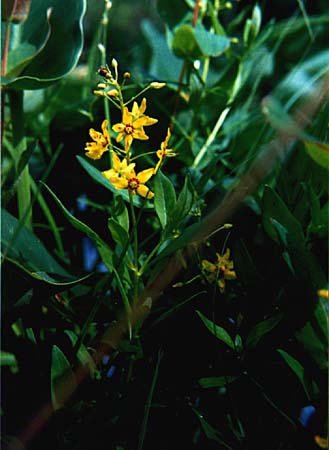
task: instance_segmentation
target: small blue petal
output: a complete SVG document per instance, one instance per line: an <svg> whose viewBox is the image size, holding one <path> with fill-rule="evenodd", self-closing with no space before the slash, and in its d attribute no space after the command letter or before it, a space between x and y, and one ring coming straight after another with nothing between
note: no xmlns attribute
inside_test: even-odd
<svg viewBox="0 0 329 450"><path fill-rule="evenodd" d="M102 361L103 365L107 365L110 360L110 356L108 355L104 355L102 359Z"/></svg>
<svg viewBox="0 0 329 450"><path fill-rule="evenodd" d="M116 370L116 366L112 365L108 371L106 375L108 377L106 378L111 378L114 374Z"/></svg>
<svg viewBox="0 0 329 450"><path fill-rule="evenodd" d="M96 267L97 272L101 273L105 273L108 272L108 268L106 266L103 262L99 262Z"/></svg>
<svg viewBox="0 0 329 450"><path fill-rule="evenodd" d="M315 412L316 410L314 406L310 405L303 407L300 412L299 419L300 423L306 428Z"/></svg>
<svg viewBox="0 0 329 450"><path fill-rule="evenodd" d="M88 206L84 200L88 199L86 194L81 194L77 199L76 203L77 205L78 211L83 212L85 212L87 210Z"/></svg>
<svg viewBox="0 0 329 450"><path fill-rule="evenodd" d="M90 271L94 270L95 265L98 259L98 253L96 247L88 237L84 237L82 240L83 263L83 266L86 271Z"/></svg>

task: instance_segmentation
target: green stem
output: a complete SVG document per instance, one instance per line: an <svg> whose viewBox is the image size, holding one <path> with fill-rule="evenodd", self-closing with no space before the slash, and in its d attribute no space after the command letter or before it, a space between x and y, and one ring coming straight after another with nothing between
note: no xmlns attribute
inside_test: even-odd
<svg viewBox="0 0 329 450"><path fill-rule="evenodd" d="M133 194L129 191L130 207L132 224L133 240L133 244L134 266L134 293L133 298L134 302L137 300L138 294L139 275L140 276L138 269L138 245L137 224L136 217L134 208L133 203Z"/></svg>
<svg viewBox="0 0 329 450"><path fill-rule="evenodd" d="M140 436L139 434L138 450L142 450L143 449L144 443L147 427L150 410L151 405L157 380L158 379L159 369L162 357L163 357L163 351L159 349L157 361L150 390L145 406L144 411L144 416L141 429Z"/></svg>
<svg viewBox="0 0 329 450"><path fill-rule="evenodd" d="M16 156L15 165L17 169L21 157L26 148L26 142L24 126L23 97L23 91L11 91L8 92L10 103L11 117L13 132L13 145L15 148ZM22 171L17 191L18 211L19 220L23 222L28 229L32 230L32 219L31 196L31 192L29 168L27 164Z"/></svg>

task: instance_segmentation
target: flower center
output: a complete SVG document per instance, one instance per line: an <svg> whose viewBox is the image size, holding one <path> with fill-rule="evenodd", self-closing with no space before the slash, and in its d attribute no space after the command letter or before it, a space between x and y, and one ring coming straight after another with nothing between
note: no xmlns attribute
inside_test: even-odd
<svg viewBox="0 0 329 450"><path fill-rule="evenodd" d="M131 191L135 191L139 186L139 184L140 184L138 179L136 178L131 178L129 181L128 185L128 189Z"/></svg>
<svg viewBox="0 0 329 450"><path fill-rule="evenodd" d="M125 128L124 130L127 135L128 133L128 135L133 133L134 132L134 128L133 125L129 124L127 124L126 123Z"/></svg>

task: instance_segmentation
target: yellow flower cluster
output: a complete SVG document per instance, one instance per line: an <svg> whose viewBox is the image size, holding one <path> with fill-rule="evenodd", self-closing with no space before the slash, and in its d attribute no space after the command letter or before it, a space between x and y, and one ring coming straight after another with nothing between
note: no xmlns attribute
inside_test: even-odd
<svg viewBox="0 0 329 450"><path fill-rule="evenodd" d="M230 251L228 248L222 257L219 253L216 253L217 261L213 263L205 259L201 263L201 270L203 275L208 283L217 282L220 292L223 293L225 292L226 280L232 280L236 279L236 274L234 270L234 264L232 260L230 260Z"/></svg>
<svg viewBox="0 0 329 450"><path fill-rule="evenodd" d="M134 169L135 163L128 164L126 158L121 161L119 157L114 153L113 156L113 167L109 170L102 172L103 176L104 176L114 185L116 189L128 189L129 192L133 194L138 194L143 197L149 199L153 197L154 195L145 184L152 176L154 172L154 168L147 169L142 171L137 174Z"/></svg>
<svg viewBox="0 0 329 450"><path fill-rule="evenodd" d="M143 98L139 107L135 100L130 112L127 106L122 107L122 121L112 126L112 130L118 133L116 140L118 142L124 141L124 150L126 157L121 161L118 155L113 150L112 157L112 168L101 173L114 185L115 189L126 189L133 194L137 193L141 196L151 199L154 195L145 184L152 176L156 174L166 157L172 157L177 155L172 149L168 149L168 145L171 133L168 127L166 138L161 144L160 149L156 152L158 159L156 166L142 171L136 174L135 169L135 163L130 163L130 156L129 151L134 139L141 140L148 140L149 138L145 132L144 127L152 125L159 121L144 114L147 107L146 98ZM95 131L92 127L89 131L90 136L94 142L87 142L85 148L86 152L86 156L95 160L101 158L104 153L109 150L111 142L108 127L108 121L104 120L101 127L103 132Z"/></svg>

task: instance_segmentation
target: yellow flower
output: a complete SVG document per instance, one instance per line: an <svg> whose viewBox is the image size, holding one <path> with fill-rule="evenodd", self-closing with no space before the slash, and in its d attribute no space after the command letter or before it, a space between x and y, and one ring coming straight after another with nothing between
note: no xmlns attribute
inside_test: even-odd
<svg viewBox="0 0 329 450"><path fill-rule="evenodd" d="M231 280L236 279L236 274L233 269L234 265L233 261L229 259L230 257L230 251L228 248L223 256L216 252L217 259L217 263L212 263L207 260L202 260L201 264L201 268L202 272L208 283L211 283L217 280L220 292L223 293L225 292L225 280Z"/></svg>
<svg viewBox="0 0 329 450"><path fill-rule="evenodd" d="M167 133L165 140L161 143L161 147L156 153L159 160L154 170L154 174L156 174L161 165L163 161L166 157L174 157L178 154L173 152L173 149L168 149L168 144L171 136L171 132L169 127Z"/></svg>
<svg viewBox="0 0 329 450"><path fill-rule="evenodd" d="M153 170L152 168L144 170L136 174L134 169L135 163L128 164L126 158L121 161L117 155L113 153L112 160L113 164L113 168L107 171L102 172L103 176L109 180L113 184L116 189L126 189L134 195L137 193L138 194L143 197L152 198L154 195L145 184L149 180L153 174Z"/></svg>
<svg viewBox="0 0 329 450"><path fill-rule="evenodd" d="M110 136L108 130L108 121L104 120L102 124L102 132L95 131L92 127L89 131L90 137L96 142L87 142L85 148L86 152L87 150L86 156L95 160L100 159L104 152L108 151L108 149L110 142Z"/></svg>
<svg viewBox="0 0 329 450"><path fill-rule="evenodd" d="M124 146L126 153L130 149L133 139L145 140L149 139L143 128L145 126L149 126L156 123L159 120L144 115L146 108L146 100L144 97L141 104L139 108L137 102L133 103L132 111L130 113L127 107L123 108L122 122L115 124L112 128L115 132L119 133L116 139L117 143L124 139Z"/></svg>

